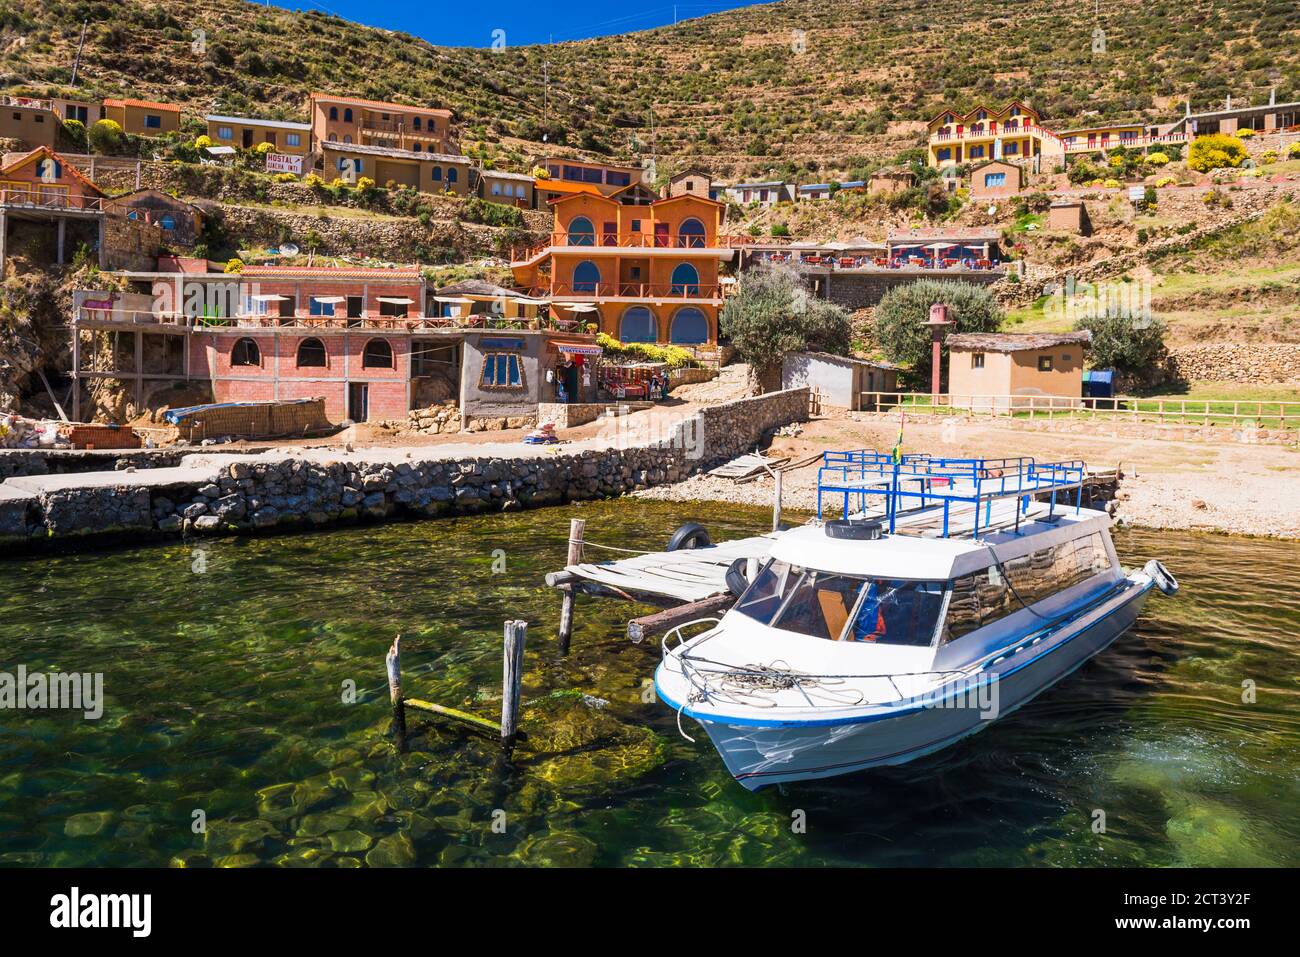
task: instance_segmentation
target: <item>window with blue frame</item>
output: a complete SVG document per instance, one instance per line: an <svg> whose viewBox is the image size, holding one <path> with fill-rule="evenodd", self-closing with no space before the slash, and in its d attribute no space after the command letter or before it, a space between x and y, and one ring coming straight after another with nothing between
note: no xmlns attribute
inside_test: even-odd
<svg viewBox="0 0 1300 957"><path fill-rule="evenodd" d="M694 266L688 263L681 263L674 268L671 277L671 294L681 296L698 296L700 290L698 273Z"/></svg>
<svg viewBox="0 0 1300 957"><path fill-rule="evenodd" d="M575 266L573 276L573 293L595 293L600 279L599 269L595 264L589 261L583 261Z"/></svg>
<svg viewBox="0 0 1300 957"><path fill-rule="evenodd" d="M513 352L490 352L485 354L480 387L491 389L521 389L525 386L520 354Z"/></svg>
<svg viewBox="0 0 1300 957"><path fill-rule="evenodd" d="M447 174L447 183L456 183L458 180L458 170L453 167L448 169Z"/></svg>
<svg viewBox="0 0 1300 957"><path fill-rule="evenodd" d="M301 145L301 136L297 133L286 133L286 145L292 147L297 147Z"/></svg>
<svg viewBox="0 0 1300 957"><path fill-rule="evenodd" d="M992 173L986 174L984 184L986 188L1004 186L1006 181L1006 175L1003 171L1002 173Z"/></svg>
<svg viewBox="0 0 1300 957"><path fill-rule="evenodd" d="M1015 142L1009 142L1004 145L1004 152L1007 154L1018 154L1019 150L1019 143Z"/></svg>
<svg viewBox="0 0 1300 957"><path fill-rule="evenodd" d="M443 169L439 166L433 166L431 172L431 177L434 182L441 182L443 179Z"/></svg>
<svg viewBox="0 0 1300 957"><path fill-rule="evenodd" d="M335 314L335 303L328 301L323 301L315 297L310 298L309 310L311 316L333 317Z"/></svg>
<svg viewBox="0 0 1300 957"><path fill-rule="evenodd" d="M161 129L161 116L153 114L146 114L144 118L144 124L147 129Z"/></svg>
<svg viewBox="0 0 1300 957"><path fill-rule="evenodd" d="M159 226L164 230L172 231L175 230L175 218L170 214L164 214L159 221Z"/></svg>
<svg viewBox="0 0 1300 957"><path fill-rule="evenodd" d="M951 159L951 150L947 148L937 150L937 157L939 161L947 161Z"/></svg>

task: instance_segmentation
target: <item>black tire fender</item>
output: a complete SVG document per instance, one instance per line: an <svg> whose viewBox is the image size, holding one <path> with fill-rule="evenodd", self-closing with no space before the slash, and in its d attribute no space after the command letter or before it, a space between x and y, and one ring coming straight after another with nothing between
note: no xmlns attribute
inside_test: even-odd
<svg viewBox="0 0 1300 957"><path fill-rule="evenodd" d="M672 534L666 547L666 551L674 551L685 548L697 548L708 547L712 545L711 539L706 529L700 524L693 522L688 522L677 528Z"/></svg>
<svg viewBox="0 0 1300 957"><path fill-rule="evenodd" d="M736 558L728 568L725 578L729 592L738 599L750 585L745 573L748 560L744 558Z"/></svg>

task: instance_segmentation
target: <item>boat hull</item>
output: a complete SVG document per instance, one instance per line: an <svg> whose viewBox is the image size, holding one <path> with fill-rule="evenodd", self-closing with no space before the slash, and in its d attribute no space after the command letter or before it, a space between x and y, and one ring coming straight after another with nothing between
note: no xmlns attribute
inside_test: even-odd
<svg viewBox="0 0 1300 957"><path fill-rule="evenodd" d="M1148 581L1135 583L1099 609L1037 643L1005 656L981 672L979 681L967 685L967 692L918 704L914 700L835 723L831 721L775 721L747 720L743 723L714 720L690 709L686 711L704 727L727 767L738 782L752 791L771 784L829 777L879 766L903 764L934 752L976 732L1029 701L1102 651L1134 624L1152 587Z"/></svg>

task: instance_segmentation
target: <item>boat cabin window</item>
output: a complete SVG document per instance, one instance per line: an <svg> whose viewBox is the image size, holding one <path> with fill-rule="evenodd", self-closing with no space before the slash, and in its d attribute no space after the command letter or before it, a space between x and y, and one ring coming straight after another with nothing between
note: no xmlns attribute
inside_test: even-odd
<svg viewBox="0 0 1300 957"><path fill-rule="evenodd" d="M828 640L930 646L942 606L944 583L864 578L805 569L775 560L768 563L736 605L735 610L769 627Z"/></svg>
<svg viewBox="0 0 1300 957"><path fill-rule="evenodd" d="M1109 569L1110 559L1101 533L1094 533L1003 562L1002 570L993 566L954 580L942 641L947 643L1022 609L1021 599L1026 604L1033 604Z"/></svg>

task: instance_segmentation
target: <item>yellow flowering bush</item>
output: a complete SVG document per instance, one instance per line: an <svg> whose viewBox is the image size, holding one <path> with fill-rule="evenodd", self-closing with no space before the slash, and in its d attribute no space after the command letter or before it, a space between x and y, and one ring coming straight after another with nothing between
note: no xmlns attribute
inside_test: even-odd
<svg viewBox="0 0 1300 957"><path fill-rule="evenodd" d="M1232 168L1239 167L1247 158L1245 147L1238 138L1222 134L1211 134L1196 138L1190 148L1188 156L1188 167L1199 172L1208 172L1215 169Z"/></svg>
<svg viewBox="0 0 1300 957"><path fill-rule="evenodd" d="M1149 154L1146 158L1146 163L1155 166L1162 166L1167 165L1170 161L1169 156L1163 152L1157 151Z"/></svg>

